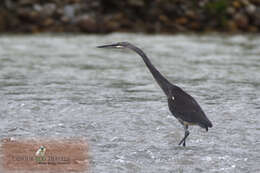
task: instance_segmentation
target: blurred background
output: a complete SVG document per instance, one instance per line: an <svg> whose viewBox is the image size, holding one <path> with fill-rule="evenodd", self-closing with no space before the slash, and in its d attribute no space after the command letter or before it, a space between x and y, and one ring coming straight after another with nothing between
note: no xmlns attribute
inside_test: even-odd
<svg viewBox="0 0 260 173"><path fill-rule="evenodd" d="M50 32L74 32L97 33L105 33L117 31L129 32L160 33L170 33L196 31L197 32L211 31L230 32L260 32L260 0L168 0L127 0L123 1L113 0L1 0L0 5L0 32L18 32L27 33Z"/></svg>

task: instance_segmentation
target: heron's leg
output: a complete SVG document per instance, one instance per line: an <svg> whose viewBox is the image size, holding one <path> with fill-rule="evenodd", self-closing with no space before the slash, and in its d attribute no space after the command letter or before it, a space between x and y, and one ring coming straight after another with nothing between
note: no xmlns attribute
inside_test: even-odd
<svg viewBox="0 0 260 173"><path fill-rule="evenodd" d="M179 145L183 144L184 148L186 145L185 141L188 136L189 136L188 125L184 125L185 134L183 139L179 142Z"/></svg>

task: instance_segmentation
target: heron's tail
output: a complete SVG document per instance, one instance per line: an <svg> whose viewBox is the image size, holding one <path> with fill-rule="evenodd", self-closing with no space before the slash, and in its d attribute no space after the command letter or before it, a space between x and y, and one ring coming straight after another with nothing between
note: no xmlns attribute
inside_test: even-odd
<svg viewBox="0 0 260 173"><path fill-rule="evenodd" d="M213 127L213 126L210 120L206 119L205 120L203 123L199 123L199 126L206 129L207 132L209 130L207 129Z"/></svg>

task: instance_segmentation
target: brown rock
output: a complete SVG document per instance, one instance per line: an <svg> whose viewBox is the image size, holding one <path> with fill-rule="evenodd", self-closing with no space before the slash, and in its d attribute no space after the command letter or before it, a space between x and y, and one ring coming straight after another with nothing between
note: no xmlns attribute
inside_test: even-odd
<svg viewBox="0 0 260 173"><path fill-rule="evenodd" d="M102 31L106 32L110 32L115 31L119 29L120 29L120 25L124 23L124 22L128 20L124 20L123 16L120 12L119 14L116 14L112 16L107 16L104 18L103 25L101 29Z"/></svg>
<svg viewBox="0 0 260 173"><path fill-rule="evenodd" d="M231 4L233 4L233 7L238 8L242 7L241 6L241 5L239 1L235 1Z"/></svg>
<svg viewBox="0 0 260 173"><path fill-rule="evenodd" d="M87 15L83 15L85 16L81 16L77 21L78 21L77 24L83 32L95 32L97 29L97 24L95 20L91 17Z"/></svg>
<svg viewBox="0 0 260 173"><path fill-rule="evenodd" d="M251 3L247 0L241 0L241 3L246 6L250 4Z"/></svg>
<svg viewBox="0 0 260 173"><path fill-rule="evenodd" d="M163 15L161 15L160 14L159 19L162 23L168 23L169 20L167 16Z"/></svg>
<svg viewBox="0 0 260 173"><path fill-rule="evenodd" d="M177 19L176 18L176 23L180 24L181 25L187 24L188 23L188 19L185 17L181 17Z"/></svg>
<svg viewBox="0 0 260 173"><path fill-rule="evenodd" d="M30 5L36 3L37 0L21 0L17 2L21 5Z"/></svg>
<svg viewBox="0 0 260 173"><path fill-rule="evenodd" d="M41 11L41 13L45 15L45 16L49 16L53 15L53 14L55 11L57 7L56 8L56 4L52 3L48 3L44 5Z"/></svg>
<svg viewBox="0 0 260 173"><path fill-rule="evenodd" d="M106 30L109 31L115 31L120 28L120 24L118 22L114 21L110 21L106 23Z"/></svg>
<svg viewBox="0 0 260 173"><path fill-rule="evenodd" d="M4 14L0 12L0 31L4 31L6 26L5 14Z"/></svg>
<svg viewBox="0 0 260 173"><path fill-rule="evenodd" d="M30 32L33 33L40 33L40 28L37 26L31 26L30 28Z"/></svg>
<svg viewBox="0 0 260 173"><path fill-rule="evenodd" d="M128 3L133 6L136 6L141 7L145 5L145 4L144 0L128 0Z"/></svg>
<svg viewBox="0 0 260 173"><path fill-rule="evenodd" d="M31 11L30 13L29 11L29 16L28 17L34 21L36 21L40 18L40 14L39 13L35 11Z"/></svg>
<svg viewBox="0 0 260 173"><path fill-rule="evenodd" d="M256 7L254 5L250 4L247 6L246 5L246 9L245 7L247 13L250 14L254 14L256 10Z"/></svg>
<svg viewBox="0 0 260 173"><path fill-rule="evenodd" d="M122 13L118 13L118 14L113 15L112 19L113 17L113 20L124 20L124 15Z"/></svg>
<svg viewBox="0 0 260 173"><path fill-rule="evenodd" d="M46 18L48 19L43 20L42 25L46 26L50 26L54 24L55 21L51 18Z"/></svg>
<svg viewBox="0 0 260 173"><path fill-rule="evenodd" d="M62 18L61 16L61 21L64 23L69 23L70 22L70 18L69 18L65 16L63 16Z"/></svg>
<svg viewBox="0 0 260 173"><path fill-rule="evenodd" d="M255 26L249 26L248 30L251 32L257 32L258 30L259 29Z"/></svg>
<svg viewBox="0 0 260 173"><path fill-rule="evenodd" d="M240 28L242 29L246 29L244 28L248 27L248 20L247 16L243 15L245 14L237 13L239 14L236 14L234 18L235 20L236 25Z"/></svg>
<svg viewBox="0 0 260 173"><path fill-rule="evenodd" d="M201 27L200 23L196 22L192 22L191 24L191 28L194 30L199 30Z"/></svg>
<svg viewBox="0 0 260 173"><path fill-rule="evenodd" d="M74 3L80 3L81 0L69 0L68 3L74 4L72 3L76 4Z"/></svg>
<svg viewBox="0 0 260 173"><path fill-rule="evenodd" d="M40 13L36 11L29 10L23 9L25 8L20 8L22 9L19 9L17 13L18 13L19 18L23 20L21 21L26 21L38 23L39 21L39 19L40 21L42 17Z"/></svg>
<svg viewBox="0 0 260 173"><path fill-rule="evenodd" d="M238 29L236 23L232 20L228 21L227 24L228 30L232 32L236 32Z"/></svg>
<svg viewBox="0 0 260 173"><path fill-rule="evenodd" d="M226 11L228 14L233 15L235 14L236 10L234 7L228 7Z"/></svg>
<svg viewBox="0 0 260 173"><path fill-rule="evenodd" d="M196 19L198 17L195 12L191 10L187 10L186 12L186 16L192 19Z"/></svg>
<svg viewBox="0 0 260 173"><path fill-rule="evenodd" d="M256 7L256 9L253 15L254 19L254 22L253 22L256 26L260 27L260 7Z"/></svg>

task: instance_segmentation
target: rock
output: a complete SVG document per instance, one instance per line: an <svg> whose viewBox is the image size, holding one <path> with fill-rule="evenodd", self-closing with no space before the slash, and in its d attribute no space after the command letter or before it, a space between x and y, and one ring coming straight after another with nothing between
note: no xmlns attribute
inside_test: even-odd
<svg viewBox="0 0 260 173"><path fill-rule="evenodd" d="M106 28L105 29L109 32L115 31L120 28L120 26L119 22L113 21L109 21L105 23Z"/></svg>
<svg viewBox="0 0 260 173"><path fill-rule="evenodd" d="M254 5L250 4L248 5L247 5L245 9L248 14L254 14L255 10L256 12L256 7Z"/></svg>
<svg viewBox="0 0 260 173"><path fill-rule="evenodd" d="M172 31L177 32L175 31L186 32L188 29L187 28L183 26L176 23L177 22L172 22L171 24L170 22L171 30Z"/></svg>
<svg viewBox="0 0 260 173"><path fill-rule="evenodd" d="M160 15L159 18L162 23L168 23L169 21L168 17L164 15Z"/></svg>
<svg viewBox="0 0 260 173"><path fill-rule="evenodd" d="M188 19L185 17L181 17L177 19L176 18L176 23L180 24L181 25L187 24L188 23Z"/></svg>
<svg viewBox="0 0 260 173"><path fill-rule="evenodd" d="M49 3L42 5L38 4L34 4L32 8L33 8L33 10L37 12L46 17L47 16L52 16L56 10L56 5L53 3Z"/></svg>
<svg viewBox="0 0 260 173"><path fill-rule="evenodd" d="M97 29L97 24L95 20L91 17L88 15L82 15L84 16L80 16L77 20L77 25L80 27L81 31L86 32L95 32L98 28Z"/></svg>
<svg viewBox="0 0 260 173"><path fill-rule="evenodd" d="M16 3L11 0L5 0L5 5L7 9L15 9L16 7Z"/></svg>
<svg viewBox="0 0 260 173"><path fill-rule="evenodd" d="M253 32L257 32L258 30L259 29L255 26L249 26L248 31Z"/></svg>
<svg viewBox="0 0 260 173"><path fill-rule="evenodd" d="M19 5L31 5L35 3L36 3L37 0L20 0L18 1Z"/></svg>
<svg viewBox="0 0 260 173"><path fill-rule="evenodd" d="M43 7L39 4L34 4L33 7L34 10L40 12L42 11Z"/></svg>
<svg viewBox="0 0 260 173"><path fill-rule="evenodd" d="M61 17L61 22L66 23L70 23L70 18L69 18L65 16Z"/></svg>
<svg viewBox="0 0 260 173"><path fill-rule="evenodd" d="M52 3L48 3L44 5L41 11L41 14L42 12L45 16L49 16L53 15L54 11L55 13L56 8L56 4Z"/></svg>
<svg viewBox="0 0 260 173"><path fill-rule="evenodd" d="M200 23L196 22L192 22L190 25L193 30L199 30L201 27Z"/></svg>
<svg viewBox="0 0 260 173"><path fill-rule="evenodd" d="M200 0L198 3L199 7L203 7L207 4L207 0Z"/></svg>
<svg viewBox="0 0 260 173"><path fill-rule="evenodd" d="M56 22L51 18L46 18L48 19L44 19L42 23L43 26L50 26L54 24Z"/></svg>
<svg viewBox="0 0 260 173"><path fill-rule="evenodd" d="M240 2L238 1L233 1L233 3L232 3L234 8L240 8L241 6Z"/></svg>
<svg viewBox="0 0 260 173"><path fill-rule="evenodd" d="M28 28L27 32L34 33L40 33L41 31L39 27L34 25L32 25Z"/></svg>
<svg viewBox="0 0 260 173"><path fill-rule="evenodd" d="M256 9L253 15L252 15L254 18L254 23L253 21L254 25L255 25L259 27L260 27L260 7L256 7Z"/></svg>
<svg viewBox="0 0 260 173"><path fill-rule="evenodd" d="M196 19L197 17L196 13L195 12L191 10L187 10L186 12L186 16L190 18L191 19Z"/></svg>
<svg viewBox="0 0 260 173"><path fill-rule="evenodd" d="M122 13L118 13L111 16L108 16L104 18L104 28L101 29L106 32L110 32L115 31L120 29L121 24L124 25L129 25L128 20L125 19L123 14Z"/></svg>
<svg viewBox="0 0 260 173"><path fill-rule="evenodd" d="M184 32L188 30L203 31L207 30L216 31L225 31L225 29L236 32L240 30L253 32L260 31L260 0L234 0L230 1L220 0L200 0L195 2L176 0L157 0L153 1L143 0L133 0L119 1L113 0L109 1L101 0L14 0L3 0L0 10L0 31L31 32L55 31L82 32L102 32L104 33L113 31L152 32L166 32L173 33L177 31ZM5 9L8 15L2 15Z"/></svg>
<svg viewBox="0 0 260 173"><path fill-rule="evenodd" d="M76 10L80 7L77 5L67 5L64 7L63 14L64 16L70 19L72 19L76 16L75 15Z"/></svg>
<svg viewBox="0 0 260 173"><path fill-rule="evenodd" d="M69 0L67 3L73 4L80 3L81 0Z"/></svg>
<svg viewBox="0 0 260 173"><path fill-rule="evenodd" d="M245 14L239 13L234 16L234 17L236 25L240 28L245 29L248 25L249 22L247 16L243 15Z"/></svg>
<svg viewBox="0 0 260 173"><path fill-rule="evenodd" d="M247 6L251 3L247 0L241 0L241 3L246 6Z"/></svg>
<svg viewBox="0 0 260 173"><path fill-rule="evenodd" d="M129 5L140 7L143 7L145 4L144 0L128 0Z"/></svg>
<svg viewBox="0 0 260 173"><path fill-rule="evenodd" d="M238 30L236 23L232 20L228 20L230 21L227 21L227 26L229 31L233 32L237 32Z"/></svg>
<svg viewBox="0 0 260 173"><path fill-rule="evenodd" d="M42 17L40 13L36 11L29 10L23 9L18 9L18 13L17 11L19 18L20 16L20 20L23 20L20 22L28 22L32 23L32 22L36 23L40 22L39 21Z"/></svg>
<svg viewBox="0 0 260 173"><path fill-rule="evenodd" d="M6 13L3 11L1 11L0 14L0 31L4 31L6 27Z"/></svg>
<svg viewBox="0 0 260 173"><path fill-rule="evenodd" d="M232 16L235 14L236 10L234 7L228 7L226 11L227 13L228 14Z"/></svg>

